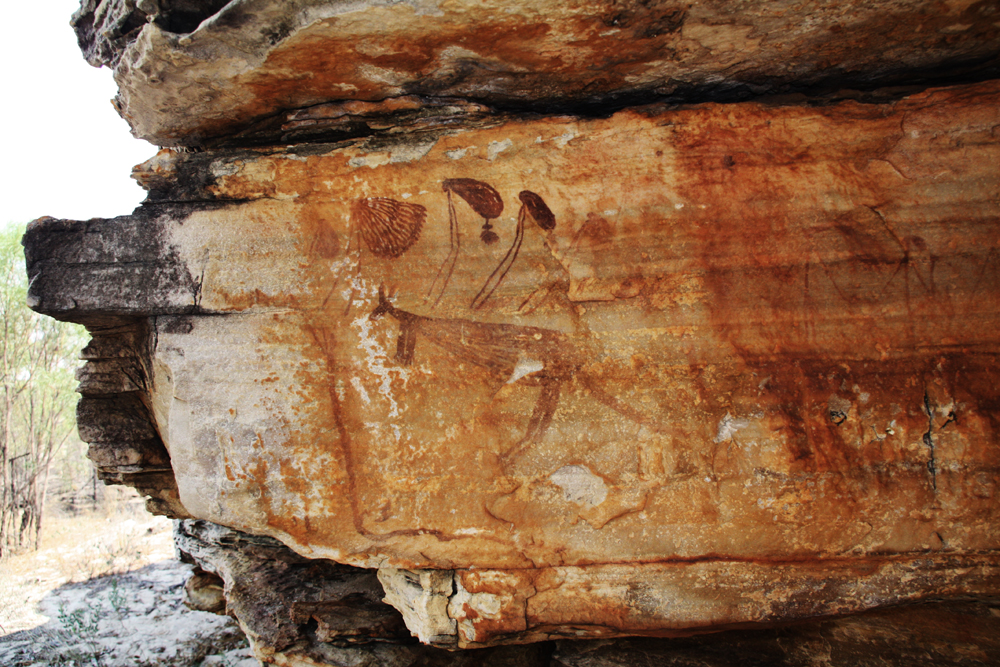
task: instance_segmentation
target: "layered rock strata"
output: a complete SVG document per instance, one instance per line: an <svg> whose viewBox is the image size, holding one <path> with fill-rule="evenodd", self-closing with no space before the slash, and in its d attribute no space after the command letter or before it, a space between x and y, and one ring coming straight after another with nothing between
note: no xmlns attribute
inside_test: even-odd
<svg viewBox="0 0 1000 667"><path fill-rule="evenodd" d="M618 667L636 664L718 667L753 664L787 667L820 663L832 667L852 667L863 664L906 667L917 665L994 665L1000 658L1000 609L995 602L941 602L897 607L851 616L813 620L774 628L734 631L677 639L561 640L456 652L407 642L398 635L403 617L393 608L376 600L382 593L370 570L357 569L318 559L305 559L273 539L245 534L201 521L183 521L176 524L176 542L182 558L203 568L187 585L188 603L205 610L225 611L239 619L257 654L269 663L281 665L396 665L510 667ZM226 596L219 609L218 591L224 587Z"/></svg>
<svg viewBox="0 0 1000 667"><path fill-rule="evenodd" d="M81 374L80 426L103 479L139 487L155 510L181 519L177 545L201 570L188 587L192 605L227 609L240 619L261 659L279 664L438 664L442 655L409 639L464 652L464 664L612 664L640 659L642 643L623 659L614 644L551 644L564 638L665 637L826 617L940 597L990 598L1000 592L999 510L1000 170L1000 11L995 2L774 3L694 2L334 2L86 0L73 20L87 59L115 69L118 109L137 135L167 147L133 172L149 197L131 216L83 222L39 218L25 234L32 308L87 325L94 335ZM827 621L823 631L854 633L853 621Z"/></svg>
<svg viewBox="0 0 1000 667"><path fill-rule="evenodd" d="M39 220L26 235L33 308L58 317L104 326L110 317L140 318L147 355L130 385L151 420L135 441L157 432L168 450L184 513L280 540L302 554L377 569L413 632L429 643L465 647L566 635L666 634L850 611L937 595L983 595L997 591L996 555L998 236L1000 85L988 83L930 91L883 105L647 107L601 119L493 117L392 136L323 144L186 153L166 150L136 171L151 197L133 216L85 223Z"/></svg>
<svg viewBox="0 0 1000 667"><path fill-rule="evenodd" d="M239 133L261 120L294 108L304 110L306 117L289 123L308 123L308 108L333 101L377 102L402 96L457 97L512 108L539 110L620 106L654 98L742 98L779 92L948 81L960 76L989 77L997 74L1000 33L998 5L990 0L887 0L877 3L850 1L744 3L727 0L672 2L664 0L534 0L512 3L495 0L432 0L332 2L328 0L211 0L85 0L73 20L82 49L90 64L113 67L120 90L115 104L138 136L168 147L239 141Z"/></svg>

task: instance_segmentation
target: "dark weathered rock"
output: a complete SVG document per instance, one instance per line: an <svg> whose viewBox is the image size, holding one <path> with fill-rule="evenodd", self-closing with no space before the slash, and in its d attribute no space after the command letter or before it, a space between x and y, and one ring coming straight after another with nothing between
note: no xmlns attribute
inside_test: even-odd
<svg viewBox="0 0 1000 667"><path fill-rule="evenodd" d="M273 539L254 536L203 521L188 521L176 524L175 542L183 557L224 580L227 611L238 619L259 653L281 651L310 635L314 641L345 644L384 641L402 642L410 637L397 610L381 601L383 592L373 571L338 564L331 561L304 558Z"/></svg>
<svg viewBox="0 0 1000 667"><path fill-rule="evenodd" d="M664 667L804 667L814 665L829 667L906 667L925 666L984 667L1000 663L1000 607L983 603L941 603L900 607L848 617L815 621L776 629L728 632L691 638L667 640L614 640L603 642L558 642L550 667L632 667L636 665Z"/></svg>
<svg viewBox="0 0 1000 667"><path fill-rule="evenodd" d="M146 13L136 8L134 0L125 0L121 2L107 2L103 0L82 0L81 6L73 16L71 24L76 33L79 47L88 63L96 67L107 65L113 67L118 63L125 48L135 40L147 19Z"/></svg>
<svg viewBox="0 0 1000 667"><path fill-rule="evenodd" d="M87 62L96 67L117 65L126 47L136 40L145 24L150 23L167 32L181 34L191 32L226 5L229 0L82 0L80 9L73 16L71 23L77 35L79 46Z"/></svg>
<svg viewBox="0 0 1000 667"><path fill-rule="evenodd" d="M89 312L82 319L91 323L90 332L93 337L80 356L87 362L77 373L80 384L77 391L83 396L77 407L77 422L81 438L90 444L88 456L97 468L99 478L110 484L125 484L135 487L148 497L147 508L151 512L177 518L190 516L180 503L169 454L157 430L148 406L151 373L149 350L149 330L147 322L117 315L108 315L105 311L100 314ZM115 320L121 321L116 326L107 323Z"/></svg>
<svg viewBox="0 0 1000 667"><path fill-rule="evenodd" d="M29 288L28 305L38 312L81 323L93 328L112 328L137 322L135 316L145 318L152 315L190 312L197 307L200 289L199 278L178 261L174 250L165 243L164 234L178 212L168 206L139 207L134 215L110 219L95 219L81 223L43 217L30 223L23 240L28 272L35 282Z"/></svg>

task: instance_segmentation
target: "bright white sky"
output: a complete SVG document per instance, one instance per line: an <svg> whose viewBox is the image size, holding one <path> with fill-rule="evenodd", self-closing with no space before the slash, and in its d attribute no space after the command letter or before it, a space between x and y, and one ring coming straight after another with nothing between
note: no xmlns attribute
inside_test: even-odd
<svg viewBox="0 0 1000 667"><path fill-rule="evenodd" d="M5 34L0 43L0 60L3 64L0 122L2 158L0 162L0 225L25 222L44 215L79 220L128 214L146 194L130 177L131 167L153 156L157 149L147 142L134 139L110 103L116 92L111 70L91 68L80 54L69 20L79 6L79 0L31 0L27 2L6 1L4 5Z"/></svg>

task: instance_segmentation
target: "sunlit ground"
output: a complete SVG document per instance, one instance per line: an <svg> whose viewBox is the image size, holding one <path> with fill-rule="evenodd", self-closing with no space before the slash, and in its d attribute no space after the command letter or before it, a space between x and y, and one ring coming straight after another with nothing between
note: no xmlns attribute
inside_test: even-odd
<svg viewBox="0 0 1000 667"><path fill-rule="evenodd" d="M19 667L50 665L97 665L101 667L156 665L183 667L222 665L229 667L256 665L234 621L227 617L193 611L183 606L183 585L192 568L174 560L171 520L146 514L139 499L118 489L108 489L114 496L105 510L70 516L53 512L43 525L42 546L38 552L25 552L0 561L0 666Z"/></svg>

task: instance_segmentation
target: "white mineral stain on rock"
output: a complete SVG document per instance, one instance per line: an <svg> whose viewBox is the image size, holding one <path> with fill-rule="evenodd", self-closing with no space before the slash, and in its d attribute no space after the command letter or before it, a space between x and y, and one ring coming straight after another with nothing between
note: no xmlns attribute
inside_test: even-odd
<svg viewBox="0 0 1000 667"><path fill-rule="evenodd" d="M563 148L572 140L577 137L577 133L573 130L571 130L553 139L558 147Z"/></svg>
<svg viewBox="0 0 1000 667"><path fill-rule="evenodd" d="M231 176L239 172L241 165L237 162L231 162L224 160L214 160L211 164L209 169L212 175L216 177ZM147 164L153 161L148 161Z"/></svg>
<svg viewBox="0 0 1000 667"><path fill-rule="evenodd" d="M502 142L492 141L490 142L487 153L487 159L490 161L494 161L500 153L508 149L512 146L512 141L508 138Z"/></svg>
<svg viewBox="0 0 1000 667"><path fill-rule="evenodd" d="M471 596L468 604L473 609L481 616L491 619L499 619L502 606L500 597L490 593L476 593Z"/></svg>
<svg viewBox="0 0 1000 667"><path fill-rule="evenodd" d="M474 619L500 620L503 616L503 609L504 597L510 597L483 592L470 593L462 584L461 578L456 577L454 581L455 591L449 600L448 609L448 617L457 620L457 628L462 640L466 642L477 642L477 633Z"/></svg>
<svg viewBox="0 0 1000 667"><path fill-rule="evenodd" d="M468 618L466 610L466 605L470 602L472 595L464 588L460 576L454 579L455 585L455 591L449 601L447 612L449 617L457 620L457 631L462 640L466 642L476 642L476 630L475 625L472 619Z"/></svg>
<svg viewBox="0 0 1000 667"><path fill-rule="evenodd" d="M464 158L467 154L470 149L475 147L470 147L450 150L445 152L445 156L453 160L458 160Z"/></svg>
<svg viewBox="0 0 1000 667"><path fill-rule="evenodd" d="M561 468L550 475L549 479L563 490L564 495L567 501L583 505L588 508L597 506L604 502L608 495L608 489L602 478L592 473L587 467L579 465L569 465Z"/></svg>
<svg viewBox="0 0 1000 667"><path fill-rule="evenodd" d="M539 360L520 357L517 362L510 378L508 379L507 384L511 384L526 376L540 371L544 369L544 363Z"/></svg>
<svg viewBox="0 0 1000 667"><path fill-rule="evenodd" d="M355 378L351 378L351 385L355 388L365 404L370 404L371 400L366 390L358 377L353 377Z"/></svg>
<svg viewBox="0 0 1000 667"><path fill-rule="evenodd" d="M380 166L390 163L392 155L380 152L353 157L348 161L348 165L352 168L368 167L373 169Z"/></svg>
<svg viewBox="0 0 1000 667"><path fill-rule="evenodd" d="M448 602L454 586L453 572L449 570L421 570L411 571L385 567L380 567L377 573L378 579L382 584L386 594L384 601L399 610L407 627L421 642L443 644L454 643L457 633L456 621L448 615Z"/></svg>
<svg viewBox="0 0 1000 667"><path fill-rule="evenodd" d="M720 443L731 439L736 432L749 426L750 424L749 420L740 418L735 418L728 413L719 421L717 434L712 442Z"/></svg>
<svg viewBox="0 0 1000 667"><path fill-rule="evenodd" d="M362 316L354 319L351 325L358 333L360 339L359 349L363 351L365 356L365 365L368 371L379 378L379 393L385 397L389 404L389 418L400 416L399 406L392 392L392 382L394 378L402 379L404 388L410 376L410 371L403 368L387 368L385 362L388 357L388 352L373 333L373 324L367 316ZM355 381L359 378L352 378L352 385L356 387Z"/></svg>
<svg viewBox="0 0 1000 667"><path fill-rule="evenodd" d="M436 144L436 140L422 143L410 143L402 144L392 148L389 163L406 163L419 160L429 153Z"/></svg>
<svg viewBox="0 0 1000 667"><path fill-rule="evenodd" d="M438 17L445 16L444 11L440 9L440 2L437 0L410 0L409 5L413 10L415 15L420 16L431 16Z"/></svg>

